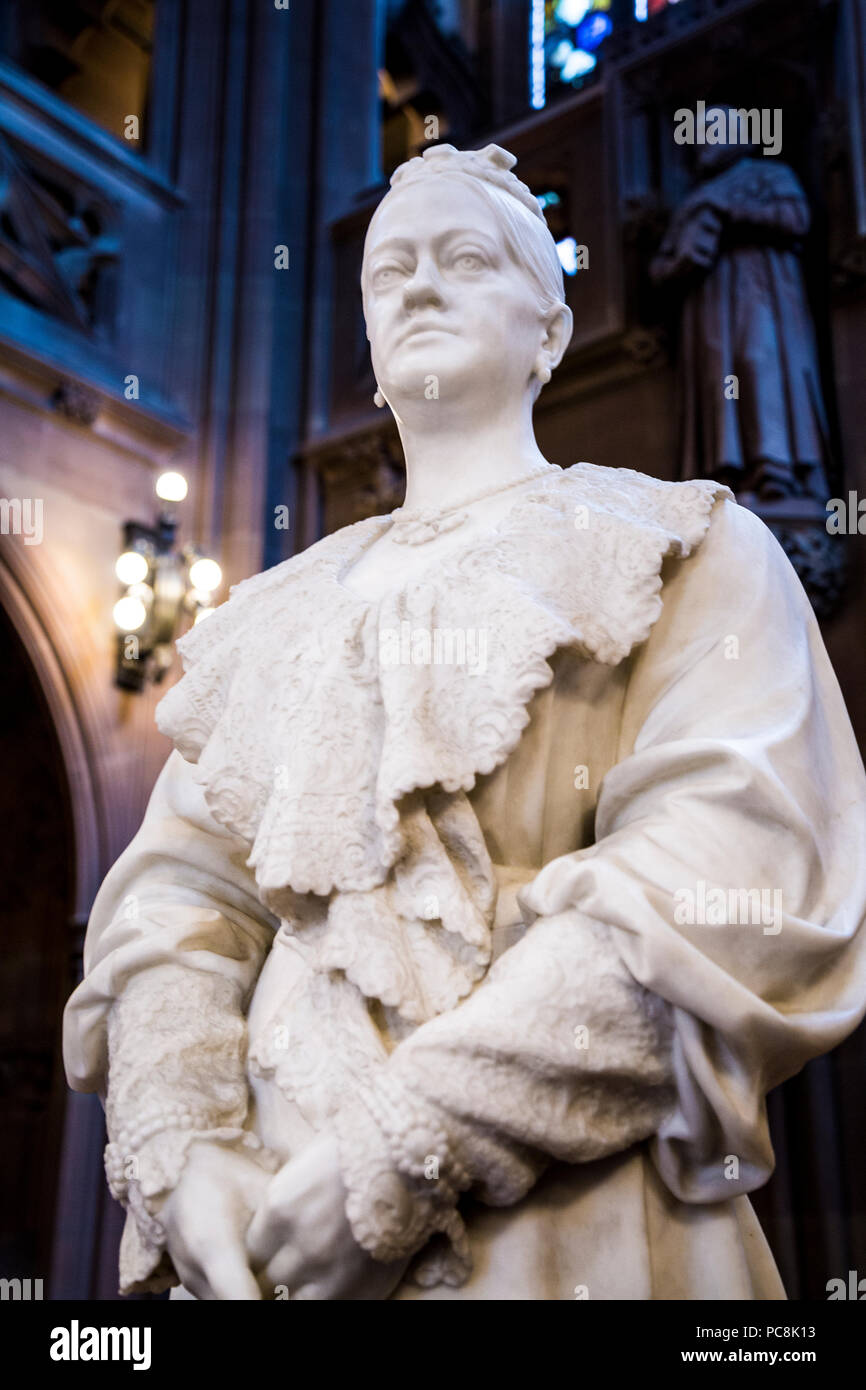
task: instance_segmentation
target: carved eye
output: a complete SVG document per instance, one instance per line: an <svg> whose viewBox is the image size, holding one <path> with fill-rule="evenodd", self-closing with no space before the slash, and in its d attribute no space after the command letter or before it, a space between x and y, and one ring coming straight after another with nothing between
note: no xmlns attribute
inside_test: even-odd
<svg viewBox="0 0 866 1390"><path fill-rule="evenodd" d="M484 266L484 260L480 255L474 252L465 251L458 254L454 261L455 268L459 271L472 273L481 270Z"/></svg>
<svg viewBox="0 0 866 1390"><path fill-rule="evenodd" d="M372 283L375 288L385 289L396 283L405 272L398 264L389 263L377 267L372 273Z"/></svg>

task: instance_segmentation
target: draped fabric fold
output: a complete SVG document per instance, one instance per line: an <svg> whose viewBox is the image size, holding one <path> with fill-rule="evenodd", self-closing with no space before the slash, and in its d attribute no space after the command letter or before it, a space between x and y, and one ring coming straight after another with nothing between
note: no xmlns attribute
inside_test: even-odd
<svg viewBox="0 0 866 1390"><path fill-rule="evenodd" d="M602 782L596 810L595 844L549 861L518 897L528 919L573 907L610 926L621 956L635 980L673 1005L676 1021L675 1059L679 1104L652 1142L653 1157L669 1189L688 1202L723 1200L733 1189L752 1191L766 1181L774 1167L765 1102L766 1093L849 1035L866 1011L866 780L843 700L810 605L783 552L760 522L742 507L723 511L709 534L694 575L684 570L667 585L665 611L633 666L622 714L621 755Z"/></svg>

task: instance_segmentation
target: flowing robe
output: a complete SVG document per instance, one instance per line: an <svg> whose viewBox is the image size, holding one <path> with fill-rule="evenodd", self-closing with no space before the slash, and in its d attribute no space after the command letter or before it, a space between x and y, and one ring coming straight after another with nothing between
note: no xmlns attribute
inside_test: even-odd
<svg viewBox="0 0 866 1390"><path fill-rule="evenodd" d="M676 211L652 269L660 281L672 273L693 217L706 207L719 217L717 243L711 267L688 287L683 304L680 331L680 395L682 406L682 477L723 477L738 488L753 482L758 465L788 483L787 491L804 491L823 500L830 445L814 332L800 260L800 245L811 224L809 206L801 185L790 167L773 160L744 158L720 175L699 185Z"/></svg>
<svg viewBox="0 0 866 1390"><path fill-rule="evenodd" d="M66 1007L64 1053L69 1084L104 1095L110 1140L105 1160L113 1193L129 1208L120 1260L123 1291L175 1285L158 1203L177 1181L192 1137L243 1147L271 1172L325 1130L337 1134L352 1231L376 1259L415 1255L394 1299L777 1299L786 1295L748 1197L773 1171L764 1097L770 1089L851 1033L865 1011L866 782L844 705L809 604L784 554L765 526L715 483L662 483L639 474L579 464L522 493L497 528L375 604L350 595L340 576L390 522L362 521L233 590L230 600L180 642L187 673L161 702L157 720L176 744L155 787L142 828L102 884L87 931L84 980ZM407 622L411 633L451 633L451 660L383 662L384 640Z"/></svg>

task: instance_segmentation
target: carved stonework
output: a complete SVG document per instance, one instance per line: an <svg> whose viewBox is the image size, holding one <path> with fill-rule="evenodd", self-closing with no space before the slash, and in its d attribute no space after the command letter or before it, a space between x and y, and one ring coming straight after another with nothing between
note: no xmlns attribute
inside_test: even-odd
<svg viewBox="0 0 866 1390"><path fill-rule="evenodd" d="M111 312L110 282L119 252L119 240L114 231L115 213L106 200L66 170L56 169L19 150L9 139L0 136L0 288L52 316L86 331L107 327Z"/></svg>
<svg viewBox="0 0 866 1390"><path fill-rule="evenodd" d="M656 366L669 360L669 350L667 334L661 326L639 327L631 328L622 338L622 349L633 362L642 367Z"/></svg>
<svg viewBox="0 0 866 1390"><path fill-rule="evenodd" d="M837 538L830 535L822 528L817 526L806 528L776 524L771 527L799 576L818 618L823 621L832 616L838 609L844 592L846 566L844 552Z"/></svg>
<svg viewBox="0 0 866 1390"><path fill-rule="evenodd" d="M386 425L322 446L308 454L308 461L321 476L324 492L325 531L329 532L371 516L388 512L401 504L404 495L405 477L402 452L395 427Z"/></svg>
<svg viewBox="0 0 866 1390"><path fill-rule="evenodd" d="M866 284L866 240L857 239L832 258L831 265L832 282L834 289L841 291L856 290Z"/></svg>
<svg viewBox="0 0 866 1390"><path fill-rule="evenodd" d="M58 412L74 423L88 427L94 424L99 412L100 400L98 393L74 381L64 381L58 387L53 396L52 403Z"/></svg>

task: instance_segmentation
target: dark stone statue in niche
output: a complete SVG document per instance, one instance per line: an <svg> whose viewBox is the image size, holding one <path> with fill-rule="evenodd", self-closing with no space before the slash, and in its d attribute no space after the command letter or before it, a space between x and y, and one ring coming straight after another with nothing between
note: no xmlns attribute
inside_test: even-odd
<svg viewBox="0 0 866 1390"><path fill-rule="evenodd" d="M677 208L649 272L656 283L679 284L683 295L680 339L682 477L713 477L728 483L743 501L807 497L823 505L828 495L826 473L830 457L827 417L822 397L816 345L800 260L801 241L810 226L810 209L801 184L790 166L729 139L744 128L726 119L726 142L696 146L699 183ZM731 108L715 107L706 112L706 134L714 114ZM712 134L720 134L718 116Z"/></svg>

